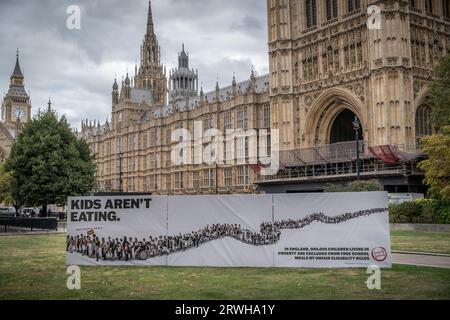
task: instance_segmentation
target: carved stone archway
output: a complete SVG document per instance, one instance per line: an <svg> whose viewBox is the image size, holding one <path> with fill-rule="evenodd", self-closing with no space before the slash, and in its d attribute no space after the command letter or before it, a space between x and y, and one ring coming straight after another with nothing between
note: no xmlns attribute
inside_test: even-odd
<svg viewBox="0 0 450 320"><path fill-rule="evenodd" d="M330 136L333 124L336 119L343 111L347 109L355 114L361 123L362 133L366 140L368 137L368 122L363 103L351 92L342 88L333 88L326 91L316 99L312 106L311 110L306 118L305 131L307 146L316 146L330 144Z"/></svg>

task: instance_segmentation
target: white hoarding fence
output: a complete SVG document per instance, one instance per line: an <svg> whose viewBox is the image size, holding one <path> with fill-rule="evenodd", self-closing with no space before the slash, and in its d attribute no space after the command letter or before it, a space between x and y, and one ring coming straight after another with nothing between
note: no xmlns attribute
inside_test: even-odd
<svg viewBox="0 0 450 320"><path fill-rule="evenodd" d="M366 267L370 265L390 267L391 261L387 196L384 192L355 193L252 195L200 196L131 196L68 198L68 211L67 265L157 265L180 266L267 267Z"/></svg>

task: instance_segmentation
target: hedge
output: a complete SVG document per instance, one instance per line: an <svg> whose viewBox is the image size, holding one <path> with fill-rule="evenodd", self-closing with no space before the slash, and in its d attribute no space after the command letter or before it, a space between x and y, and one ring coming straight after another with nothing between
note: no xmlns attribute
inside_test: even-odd
<svg viewBox="0 0 450 320"><path fill-rule="evenodd" d="M389 215L391 223L416 223L439 224L450 224L450 201L443 201L427 199L418 199L420 200L404 202L399 204L389 204Z"/></svg>

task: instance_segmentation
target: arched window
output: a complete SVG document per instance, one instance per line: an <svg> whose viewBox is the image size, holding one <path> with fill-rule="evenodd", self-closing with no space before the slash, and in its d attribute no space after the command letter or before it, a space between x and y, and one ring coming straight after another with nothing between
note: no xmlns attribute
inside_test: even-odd
<svg viewBox="0 0 450 320"><path fill-rule="evenodd" d="M326 19L329 20L336 18L338 15L338 9L337 0L326 0Z"/></svg>
<svg viewBox="0 0 450 320"><path fill-rule="evenodd" d="M358 9L360 9L361 5L360 0L348 0L347 2L347 6L348 12L352 12Z"/></svg>
<svg viewBox="0 0 450 320"><path fill-rule="evenodd" d="M317 22L317 15L316 0L306 0L306 20L307 28L312 28L310 27L316 26Z"/></svg>
<svg viewBox="0 0 450 320"><path fill-rule="evenodd" d="M417 110L415 119L416 137L418 143L420 139L424 137L432 134L431 113L431 108L427 105L421 105Z"/></svg>
<svg viewBox="0 0 450 320"><path fill-rule="evenodd" d="M433 0L425 0L425 8L427 13L433 13Z"/></svg>
<svg viewBox="0 0 450 320"><path fill-rule="evenodd" d="M4 151L0 148L0 164L6 161L6 156Z"/></svg>
<svg viewBox="0 0 450 320"><path fill-rule="evenodd" d="M444 17L446 18L450 18L450 4L448 0L442 0L443 14Z"/></svg>

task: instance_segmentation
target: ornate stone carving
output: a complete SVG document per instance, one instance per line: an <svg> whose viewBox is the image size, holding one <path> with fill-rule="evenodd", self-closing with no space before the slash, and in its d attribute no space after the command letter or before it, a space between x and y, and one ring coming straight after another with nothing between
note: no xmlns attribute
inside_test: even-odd
<svg viewBox="0 0 450 320"><path fill-rule="evenodd" d="M309 107L310 106L312 105L313 101L313 97L310 95L306 95L305 98L305 105Z"/></svg>

